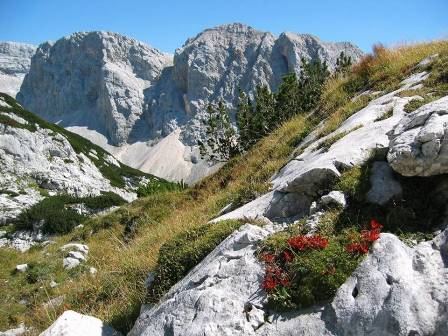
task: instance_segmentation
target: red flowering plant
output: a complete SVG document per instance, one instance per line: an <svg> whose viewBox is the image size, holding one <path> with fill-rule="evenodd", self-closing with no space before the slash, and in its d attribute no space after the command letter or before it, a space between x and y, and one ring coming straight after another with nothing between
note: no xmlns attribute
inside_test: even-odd
<svg viewBox="0 0 448 336"><path fill-rule="evenodd" d="M370 245L379 237L382 226L375 219L370 222L370 230L357 231L353 228L335 232L331 240L319 234L313 235L294 234L292 230L274 235L264 242L259 254L259 258L265 265L265 274L261 286L267 293L271 307L278 310L306 307L332 298L338 289L357 266L364 254L368 252Z"/></svg>
<svg viewBox="0 0 448 336"><path fill-rule="evenodd" d="M360 237L351 240L357 240L350 243L346 245L346 250L351 253L366 254L368 251L371 244L379 238L381 230L383 226L378 222L373 218L370 223L370 230L365 230L361 231Z"/></svg>

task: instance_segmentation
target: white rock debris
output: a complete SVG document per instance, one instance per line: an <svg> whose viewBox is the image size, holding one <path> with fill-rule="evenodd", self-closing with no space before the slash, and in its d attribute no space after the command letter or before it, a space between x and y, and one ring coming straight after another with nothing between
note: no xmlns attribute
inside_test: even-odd
<svg viewBox="0 0 448 336"><path fill-rule="evenodd" d="M108 325L104 323L100 320L94 317L80 314L70 310L65 312L46 330L39 336L81 336L120 336L121 334Z"/></svg>
<svg viewBox="0 0 448 336"><path fill-rule="evenodd" d="M61 247L61 251L67 252L65 257L63 259L63 267L66 269L71 269L76 267L87 260L87 256L90 248L86 245L77 243L70 243ZM95 274L90 270L89 270L91 274Z"/></svg>

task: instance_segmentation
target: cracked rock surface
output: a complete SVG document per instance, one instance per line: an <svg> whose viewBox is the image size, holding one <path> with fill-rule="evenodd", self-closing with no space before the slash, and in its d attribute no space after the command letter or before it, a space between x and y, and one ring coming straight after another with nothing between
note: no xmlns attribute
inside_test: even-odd
<svg viewBox="0 0 448 336"><path fill-rule="evenodd" d="M428 176L448 173L448 96L446 96L423 106L411 113L405 116L397 125L390 134L390 149L388 155L388 161L392 168L399 173L405 176Z"/></svg>

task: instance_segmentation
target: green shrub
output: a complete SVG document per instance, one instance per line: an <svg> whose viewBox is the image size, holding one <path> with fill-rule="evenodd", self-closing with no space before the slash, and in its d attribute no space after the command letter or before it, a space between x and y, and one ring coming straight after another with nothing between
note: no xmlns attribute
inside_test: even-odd
<svg viewBox="0 0 448 336"><path fill-rule="evenodd" d="M112 192L105 192L98 196L91 196L80 198L73 197L69 199L67 204L84 203L88 208L96 210L109 208L113 206L119 206L125 204L126 202L122 197Z"/></svg>
<svg viewBox="0 0 448 336"><path fill-rule="evenodd" d="M147 296L147 301L153 303L157 302L164 293L180 280L194 267L198 264L218 245L228 236L242 225L243 221L224 221L216 223L203 225L180 234L164 244L160 248L158 260L155 269L155 278Z"/></svg>
<svg viewBox="0 0 448 336"><path fill-rule="evenodd" d="M88 217L79 213L67 206L67 205L84 203L89 208L95 210L103 209L113 206L124 204L125 202L121 197L111 192L107 192L99 196L93 196L81 198L65 195L52 196L44 199L23 212L19 216L14 222L16 229L33 230L33 224L43 221L42 229L44 233L55 234L64 234L69 232L76 226L84 222Z"/></svg>
<svg viewBox="0 0 448 336"><path fill-rule="evenodd" d="M155 178L153 178L145 185L140 185L137 191L137 197L145 197L157 193L171 191L181 191L186 188L186 184L182 181L177 183Z"/></svg>
<svg viewBox="0 0 448 336"><path fill-rule="evenodd" d="M297 253L289 252L293 258L290 262L285 262L281 265L281 269L287 274L287 283L283 286L278 286L268 291L269 306L276 310L281 310L305 308L331 299L335 294L338 289L354 271L363 255L350 253L346 250L346 246L349 240L347 234L343 234L338 237L334 237L330 239L327 246L323 249L311 249ZM259 255L265 255L270 252L268 245L264 245L262 249L263 253ZM292 237L287 236L282 239ZM286 249L285 239L284 244Z"/></svg>

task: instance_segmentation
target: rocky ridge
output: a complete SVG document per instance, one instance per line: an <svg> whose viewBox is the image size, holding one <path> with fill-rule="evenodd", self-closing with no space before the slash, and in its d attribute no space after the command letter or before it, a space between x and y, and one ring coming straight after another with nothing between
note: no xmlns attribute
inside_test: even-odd
<svg viewBox="0 0 448 336"><path fill-rule="evenodd" d="M117 34L104 32L76 33L52 44L46 43L39 47L32 61L31 69L22 86L18 99L25 107L54 122L58 121L110 151L127 164L151 173L156 173L155 159L159 164L176 168L177 173L157 171L161 176L191 182L210 172L214 168L200 159L196 144L203 131L202 118L208 103L222 99L229 107L234 105L239 87L247 92L252 92L256 85L267 85L274 91L281 81L282 76L292 71L300 71L300 58L311 59L321 58L333 70L337 58L342 50L356 62L363 54L356 46L349 43L334 43L324 42L313 36L304 34L285 33L277 37L241 24L229 24L206 30L186 42L175 54L173 58L141 43ZM157 153L163 151L169 159L161 161Z"/></svg>
<svg viewBox="0 0 448 336"><path fill-rule="evenodd" d="M18 93L23 80L25 76L29 71L31 63L31 58L34 54L36 50L35 46L29 44L13 42L0 42L0 91L8 94L14 97Z"/></svg>
<svg viewBox="0 0 448 336"><path fill-rule="evenodd" d="M88 141L84 143L85 147L79 151L79 137L71 134L55 125L47 124L21 108L13 99L5 95L0 95L0 101L2 105L0 114L2 118L0 124L0 169L2 173L0 179L0 224L4 224L16 217L25 209L38 202L45 197L60 194L67 194L79 197L99 195L109 191L119 195L127 201L133 201L136 197L136 189L140 182L146 182L148 177L143 174L124 176L123 186L114 186L109 176L105 175L102 167L107 166L120 173L122 165L110 154L97 148Z"/></svg>

